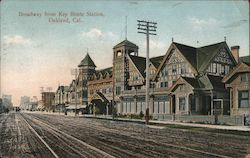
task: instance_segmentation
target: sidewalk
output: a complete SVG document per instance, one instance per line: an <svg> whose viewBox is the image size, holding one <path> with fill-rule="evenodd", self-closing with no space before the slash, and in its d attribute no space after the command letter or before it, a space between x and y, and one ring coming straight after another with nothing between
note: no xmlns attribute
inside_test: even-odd
<svg viewBox="0 0 250 158"><path fill-rule="evenodd" d="M250 126L232 126L220 125L206 124L188 123L165 120L163 121L155 120L151 120L148 122L157 124L174 125L188 126L195 127L208 128L215 129L228 130L241 131L245 131L250 132ZM103 119L112 120L112 115L97 115L95 116L90 114L86 114L84 115L80 114L76 116L79 117L90 118ZM63 114L65 113L51 112L47 112L37 111L35 112L28 112L31 113L36 113L54 115L59 115L71 117L75 117L75 113L67 113L67 115ZM134 123L145 123L145 120L134 119L124 118L115 118L115 121L136 122ZM153 125L156 126L158 125Z"/></svg>
<svg viewBox="0 0 250 158"><path fill-rule="evenodd" d="M152 123L161 124L179 125L186 126L197 127L208 128L217 129L228 130L245 131L249 131L250 133L250 126L232 126L220 125L204 124L188 123L172 121L167 120L163 121L155 120L151 120L148 122ZM124 118L115 118L115 120L122 121L134 122L141 123L145 123L145 120L134 119ZM92 115L83 115L83 117L92 118L109 119L109 120L112 119L112 116L107 116L99 115L95 117Z"/></svg>

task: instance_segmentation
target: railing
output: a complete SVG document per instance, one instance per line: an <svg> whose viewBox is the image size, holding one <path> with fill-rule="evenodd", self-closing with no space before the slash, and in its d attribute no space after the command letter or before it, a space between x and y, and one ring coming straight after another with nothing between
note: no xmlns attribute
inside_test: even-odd
<svg viewBox="0 0 250 158"><path fill-rule="evenodd" d="M214 124L215 124L215 115L182 115L164 114L154 114L152 115L154 120L160 120L177 121L194 123ZM218 124L236 125L244 125L244 116L242 115L226 116L228 115L218 115Z"/></svg>

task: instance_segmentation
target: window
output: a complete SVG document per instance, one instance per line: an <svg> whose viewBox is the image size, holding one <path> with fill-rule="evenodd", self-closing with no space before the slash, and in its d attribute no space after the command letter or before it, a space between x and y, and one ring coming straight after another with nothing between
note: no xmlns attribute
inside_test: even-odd
<svg viewBox="0 0 250 158"><path fill-rule="evenodd" d="M179 110L181 111L185 111L185 97L180 97L179 100Z"/></svg>
<svg viewBox="0 0 250 158"><path fill-rule="evenodd" d="M239 108L246 108L250 107L249 104L249 91L243 90L245 91L238 91L239 106Z"/></svg>
<svg viewBox="0 0 250 158"><path fill-rule="evenodd" d="M240 74L241 82L245 82L250 81L250 73L242 73L244 74Z"/></svg>
<svg viewBox="0 0 250 158"><path fill-rule="evenodd" d="M225 75L225 66L223 64L221 67L221 74L224 75Z"/></svg>
<svg viewBox="0 0 250 158"><path fill-rule="evenodd" d="M181 74L182 74L186 73L186 69L185 64L182 64L181 67Z"/></svg>
<svg viewBox="0 0 250 158"><path fill-rule="evenodd" d="M121 87L116 87L116 95L120 95L121 93Z"/></svg>
<svg viewBox="0 0 250 158"><path fill-rule="evenodd" d="M161 87L160 85L161 88L166 87L168 87L168 82L161 82Z"/></svg>
<svg viewBox="0 0 250 158"><path fill-rule="evenodd" d="M228 74L230 69L231 68L227 65L225 65L225 74Z"/></svg>
<svg viewBox="0 0 250 158"><path fill-rule="evenodd" d="M212 72L215 73L216 73L216 63L213 63L212 66Z"/></svg>
<svg viewBox="0 0 250 158"><path fill-rule="evenodd" d="M175 75L176 75L177 70L177 66L175 65L173 65L172 70L172 74Z"/></svg>
<svg viewBox="0 0 250 158"><path fill-rule="evenodd" d="M217 64L217 73L220 74L221 74L221 64Z"/></svg>

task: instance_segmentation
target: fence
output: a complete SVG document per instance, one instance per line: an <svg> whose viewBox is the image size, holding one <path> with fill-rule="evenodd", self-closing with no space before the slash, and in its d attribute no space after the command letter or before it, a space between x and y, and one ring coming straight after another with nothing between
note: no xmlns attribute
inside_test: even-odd
<svg viewBox="0 0 250 158"><path fill-rule="evenodd" d="M215 115L180 115L162 114L154 114L153 117L154 120L161 120L178 121L183 122L198 123L211 124L215 124L216 121L218 125L219 124L234 125L244 125L244 115L226 116L228 115L218 115L217 119ZM245 123L245 125L249 125L247 124Z"/></svg>

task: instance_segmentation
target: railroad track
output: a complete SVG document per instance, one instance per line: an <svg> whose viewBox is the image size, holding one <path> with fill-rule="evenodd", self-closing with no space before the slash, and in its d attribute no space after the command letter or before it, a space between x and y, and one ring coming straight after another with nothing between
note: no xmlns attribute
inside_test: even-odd
<svg viewBox="0 0 250 158"><path fill-rule="evenodd" d="M47 148L55 158L64 157L87 157L85 158L92 157L113 158L115 157L103 151L80 140L75 137L64 132L36 118L29 116L25 114L20 114L19 117L27 124L30 129L41 141ZM56 140L61 141L59 142L55 142ZM50 141L53 140L54 138L54 141Z"/></svg>
<svg viewBox="0 0 250 158"><path fill-rule="evenodd" d="M132 153L136 153L135 151L131 152L128 151L136 149L140 144L133 144L134 140L141 142L145 142L147 144L142 143L143 147L143 151L136 151L139 157L139 153L145 156L151 153L151 157L154 152L162 152L168 154L166 153L182 156L188 155L192 156L199 155L203 157L213 157L230 158L230 156L228 156L224 155L197 149L192 148L171 143L164 142L157 142L153 140L146 137L142 138L138 137L139 136L128 135L128 133L119 132L119 135L112 135L110 136L111 129L102 129L104 128L100 129L104 135L110 138L111 142L102 141L98 140L90 138L92 143L97 144L103 144L102 147L103 150L108 151L107 147L108 148L118 152L114 153L114 154L118 156L121 156L121 155L125 156L126 152L128 154L127 156ZM94 131L98 130L98 127L92 127L91 125L87 127L92 129ZM125 151L122 147L125 143L127 147ZM116 143L116 147L111 143ZM39 116L38 119L42 120ZM151 149L155 149L156 150L151 150ZM120 155L119 154L120 151Z"/></svg>

